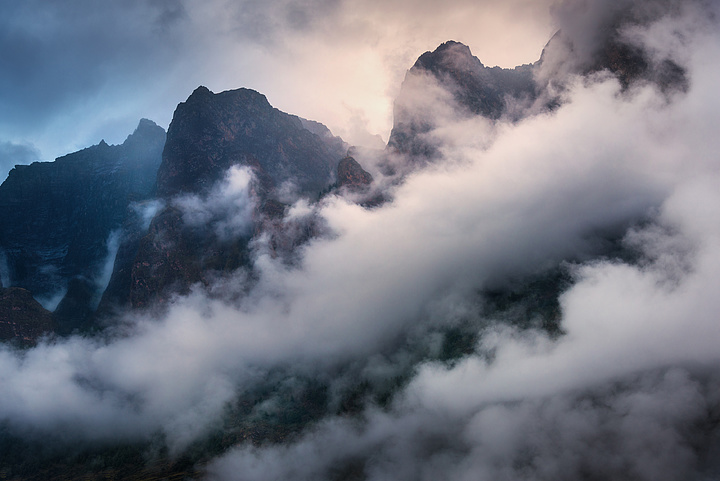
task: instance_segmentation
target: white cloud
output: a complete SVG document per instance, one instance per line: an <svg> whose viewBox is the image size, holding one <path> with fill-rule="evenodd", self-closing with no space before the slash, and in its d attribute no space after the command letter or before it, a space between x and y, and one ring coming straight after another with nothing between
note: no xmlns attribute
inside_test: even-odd
<svg viewBox="0 0 720 481"><path fill-rule="evenodd" d="M252 194L251 184L254 178L253 174L250 168L242 166L233 166L228 171L224 180L216 186L206 195L189 194L177 197L173 200L173 204L181 210L185 224L191 227L200 228L211 227L218 239L225 241L251 234L252 218L255 201Z"/></svg>

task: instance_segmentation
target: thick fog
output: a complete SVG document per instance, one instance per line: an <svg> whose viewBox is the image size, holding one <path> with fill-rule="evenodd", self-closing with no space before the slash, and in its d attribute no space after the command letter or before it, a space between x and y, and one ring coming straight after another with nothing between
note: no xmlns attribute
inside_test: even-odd
<svg viewBox="0 0 720 481"><path fill-rule="evenodd" d="M147 440L160 431L175 454L216 427L228 403L260 383L278 365L339 385L349 380L332 377L343 366L353 365L367 377L380 377L410 366L413 348L433 350L432 330L470 319L479 337L474 352L452 364L428 361L415 366L412 377L385 408L369 402L355 418L330 414L287 444L261 446L241 445L209 464L210 479L330 479L361 472L369 479L686 479L717 476L720 345L720 222L719 111L720 35L712 15L715 3L697 3L652 18L652 22L630 28L625 34L662 59L670 56L687 69L691 88L668 96L652 84L637 84L625 91L610 74L568 79L562 107L513 123L452 115L440 94L426 107L443 112L443 122L427 137L439 147L443 158L388 188L393 201L369 210L332 194L313 207L299 200L286 223L309 217L324 224L324 234L303 246L297 264L274 257L257 241L252 252L257 278L250 282L244 271L217 281L215 285L176 299L162 318L129 316L113 336L49 340L23 352L0 348L0 419L16 433L57 441ZM482 318L480 292L559 267L568 271L571 281L560 298L560 335L510 325L501 318ZM245 234L252 208L250 172L237 168L208 197L176 199L189 225L212 222L222 238ZM565 3L555 9L561 25L583 24L579 36L611 2ZM597 255L610 238L636 254L631 260ZM387 355L407 339L402 356Z"/></svg>

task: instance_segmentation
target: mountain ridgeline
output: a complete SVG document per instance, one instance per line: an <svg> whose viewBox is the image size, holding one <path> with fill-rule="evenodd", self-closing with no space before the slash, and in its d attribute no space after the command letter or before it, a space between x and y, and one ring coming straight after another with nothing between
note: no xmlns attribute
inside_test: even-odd
<svg viewBox="0 0 720 481"><path fill-rule="evenodd" d="M274 109L262 94L246 88L214 94L202 85L177 107L167 133L145 118L122 145L112 146L102 143L52 161L15 167L0 188L0 286L24 289L54 313L42 312L44 331L65 334L99 328L101 319L128 308L145 308L164 304L175 294L188 292L193 284L209 284L211 277L243 268L251 269L251 240L270 233L274 243L292 249L314 235L310 226L301 235L284 233L281 220L290 204L302 196L313 202L329 191L367 193L374 179L348 152L348 145L324 126ZM576 49L572 39L559 32L547 43L539 61L511 69L484 66L465 45L451 40L420 56L407 74L394 108L394 123L384 156L385 174L401 179L404 173L441 157L432 132L448 121L479 116L491 121L516 121L539 112L547 112L561 104L563 87L574 74L588 77L601 70L615 76L625 90L637 82L652 82L669 95L689 88L684 69L669 59L658 59L623 41L615 24L589 54L580 59L566 54ZM240 201L248 225L225 236L218 227ZM243 169L248 185L231 186L230 168ZM17 298L18 305L27 306L26 295L3 290L5 300ZM376 192L361 205L374 207L388 200ZM29 312L26 306L0 315L0 322L12 322L13 312ZM2 338L22 337L23 328L15 328L19 335L4 334Z"/></svg>
<svg viewBox="0 0 720 481"><path fill-rule="evenodd" d="M90 335L119 324L125 313L160 314L179 296L197 289L212 298L221 284L237 298L260 277L254 264L259 252L291 264L302 258L301 246L327 233L315 209L332 194L370 210L392 201L393 189L411 172L442 159L443 151L434 134L443 127L457 121L514 122L559 108L571 79L613 76L623 93L638 83L652 83L667 96L687 90L689 81L683 68L669 59L657 58L623 40L616 25L605 30L606 37L580 58L567 53L581 50L561 31L548 42L539 61L511 69L485 66L465 45L451 40L421 55L406 75L394 107L394 125L385 150L369 156L375 165L364 165L365 157L322 124L276 110L261 93L245 88L217 93L201 86L177 107L167 131L145 118L121 146L101 143L52 161L14 167L0 189L0 339L24 348L55 336ZM284 442L331 411L343 415L361 412L366 401L389 407L393 396L412 376L411 372L428 360L452 363L476 349L478 326L460 324L436 328L437 352L402 351L403 368L376 383L366 371L353 377L346 391L331 392L321 381L284 376L282 367L270 371L269 380L229 403L218 428L175 458L154 446L99 447L96 452L111 474L132 471L135 480L197 475L185 471L240 443ZM483 317L502 318L519 328L540 328L551 336L561 336L559 296L568 281L561 265L478 293ZM38 474L34 449L23 447L0 422L0 448L17 451L0 464L0 479L13 468L21 479L65 479L64 471L90 478L83 447L74 459L49 453L52 467ZM351 461L349 472L339 471L333 479L364 479ZM161 471L143 471L151 449L162 467ZM605 255L617 256L617 238L597 248ZM289 407L275 407L275 399L287 399ZM232 277L235 282L216 282Z"/></svg>
<svg viewBox="0 0 720 481"><path fill-rule="evenodd" d="M595 74L606 72L617 79L624 91L636 84L651 83L667 95L688 90L689 82L685 69L670 58L658 58L641 47L624 40L620 32L621 24L613 24L604 29L604 37L580 57L571 53L579 49L574 39L559 31L548 42L537 62L509 69L485 66L464 44L453 41L445 42L434 51L422 54L406 75L394 106L394 122L387 149L403 158L403 164L417 165L440 157L440 152L431 132L449 121L480 116L492 121L501 120L515 122L530 115L555 110L562 102L562 95L571 79L579 77L590 78Z"/></svg>
<svg viewBox="0 0 720 481"><path fill-rule="evenodd" d="M168 137L157 176L158 196L165 206L152 221L149 234L142 239L131 272L130 290L125 301L136 308L147 307L176 293L186 293L194 283L208 284L208 276L249 266L249 240L262 231L263 218L283 215L287 198L306 196L313 199L336 179L337 165L349 147L322 125L309 123L272 107L263 95L246 88L214 94L204 87L199 87L176 110L168 131ZM231 168L243 168L253 176L246 193L216 192ZM245 230L237 230L230 237L214 227L239 214L252 220ZM188 198L212 214L203 217L202 225L187 221L194 213L188 211ZM246 216L237 211L238 203L248 203Z"/></svg>
<svg viewBox="0 0 720 481"><path fill-rule="evenodd" d="M263 95L247 88L215 94L200 86L176 111L166 137L164 130L145 118L121 146L100 144L49 162L15 167L0 188L0 213L5 221L0 227L0 273L6 285L23 290L2 290L6 303L17 300L9 310L0 311L0 322L29 326L25 332L21 326L3 333L3 339L17 338L32 341L41 333L69 334L103 327L99 320L128 307L142 308L163 303L174 294L187 292L192 284L207 282L207 275L231 271L249 264L248 241L260 233L265 217L282 217L288 201L303 195L313 200L336 181L338 168L349 147L321 124L281 112L271 106ZM191 199L205 203L232 167L246 169L252 179L246 193L253 224L233 238L215 235L212 228L187 222L188 212L181 201ZM23 320L32 311L54 320L40 330ZM27 307L26 296L19 292L29 292L54 314L38 306ZM353 172L367 184L371 177L357 164Z"/></svg>

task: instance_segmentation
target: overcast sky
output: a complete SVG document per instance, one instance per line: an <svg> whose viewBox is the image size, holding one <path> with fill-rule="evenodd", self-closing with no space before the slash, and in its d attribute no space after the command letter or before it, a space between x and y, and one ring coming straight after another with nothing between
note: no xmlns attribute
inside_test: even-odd
<svg viewBox="0 0 720 481"><path fill-rule="evenodd" d="M201 84L216 92L241 87L253 88L265 94L273 105L287 112L322 122L352 143L362 143L368 132L387 140L392 121L392 104L405 72L419 55L448 39L465 42L486 65L512 66L537 60L553 29L547 0L451 0L445 3L426 0L381 1L377 0L213 0L198 2L183 0L131 0L120 2L30 0L0 4L0 178L14 163L26 163L36 159L50 160L99 142L121 143L144 116L167 128L176 105Z"/></svg>

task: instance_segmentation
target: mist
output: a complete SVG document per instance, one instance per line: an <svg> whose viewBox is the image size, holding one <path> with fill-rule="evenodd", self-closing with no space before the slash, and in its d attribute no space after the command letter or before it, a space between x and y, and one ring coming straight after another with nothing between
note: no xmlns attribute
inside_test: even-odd
<svg viewBox="0 0 720 481"><path fill-rule="evenodd" d="M423 108L443 114L427 139L437 146L442 158L397 180L374 172L391 201L369 210L340 195L328 195L311 206L306 199L297 200L285 222L320 222L324 233L298 248L298 261L289 263L263 247L262 238L253 244L253 277L244 269L173 299L164 315L125 313L118 328L104 336L46 340L22 352L3 345L0 350L0 421L20 436L40 435L56 443L148 442L160 433L174 456L221 425L231 403L270 381L279 369L287 384L313 378L329 385L330 401L359 378L378 386L402 377L386 404L368 399L352 417L330 409L285 443L240 444L207 464L207 479L334 479L359 475L361 479L684 479L717 477L720 337L716 314L720 311L720 210L719 119L720 36L711 12L716 4L694 4L624 30L626 35L661 59L673 57L688 71L689 90L669 95L649 81L626 88L612 75L567 76L560 107L510 122L463 116L448 105L448 92L422 98ZM206 196L173 199L187 225L211 224L220 239L247 235L253 204L250 171L236 168ZM484 310L486 290L505 287L560 269L569 281L558 297L560 334L509 322L502 311ZM554 12L570 37L588 34L612 2L563 2ZM443 330L460 326L475 335L471 351L450 362L437 358ZM291 27L301 31L324 17L300 9ZM253 416L279 409L272 398L253 410ZM608 243L634 255L610 256ZM337 12L344 4L329 1L322 11Z"/></svg>

